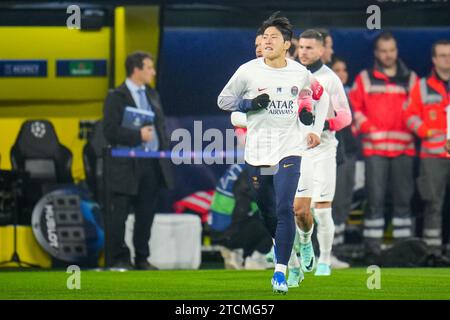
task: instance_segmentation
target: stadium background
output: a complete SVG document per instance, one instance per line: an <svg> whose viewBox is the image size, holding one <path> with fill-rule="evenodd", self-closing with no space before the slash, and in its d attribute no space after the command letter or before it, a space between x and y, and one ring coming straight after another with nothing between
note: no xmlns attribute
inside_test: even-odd
<svg viewBox="0 0 450 320"><path fill-rule="evenodd" d="M11 169L9 154L22 122L27 119L49 119L54 125L60 141L72 151L74 159L72 173L76 182L85 179L82 157L82 149L85 143L80 123L101 119L103 101L108 88L118 85L125 77L123 62L127 54L138 49L147 50L156 56L158 76L155 84L160 93L167 118L169 133L176 128L182 127L192 131L194 119L203 121L203 129L214 127L223 130L231 127L228 116L216 107L216 98L223 85L240 64L254 57L254 35L261 21L277 9L288 16L296 27L296 35L308 27L324 27L329 29L333 37L335 54L347 59L351 82L356 73L373 63L372 42L379 31L366 29L366 9L369 4L378 4L381 8L382 28L393 31L398 40L400 57L421 76L427 75L431 67L430 54L431 43L440 38L450 38L450 29L448 21L448 4L444 1L341 1L330 3L311 1L229 1L208 0L202 1L91 1L87 4L80 3L83 13L82 26L90 25L87 30L68 30L65 25L68 15L65 11L68 3L29 1L8 1L0 3L0 59L47 60L48 72L46 77L15 79L0 76L0 141L1 169ZM177 187L173 192L167 193L159 211L171 213L173 201L196 191L213 189L218 178L225 169L224 165L184 165L176 167ZM56 59L99 59L107 62L107 75L100 77L56 77ZM19 229L22 241L18 244L23 260L36 261L42 266L52 266L49 257L35 242L30 227L24 225ZM13 231L10 226L0 226L0 262L9 258Z"/></svg>

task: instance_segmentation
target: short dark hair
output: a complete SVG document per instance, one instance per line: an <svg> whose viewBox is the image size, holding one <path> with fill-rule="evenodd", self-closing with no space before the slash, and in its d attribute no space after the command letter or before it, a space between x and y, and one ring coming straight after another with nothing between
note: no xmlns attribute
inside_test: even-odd
<svg viewBox="0 0 450 320"><path fill-rule="evenodd" d="M379 41L382 40L386 41L389 40L394 40L396 43L396 40L394 36L391 32L387 31L383 31L385 32L382 32L375 38L374 43L374 49L377 49Z"/></svg>
<svg viewBox="0 0 450 320"><path fill-rule="evenodd" d="M299 38L310 39L314 39L321 43L323 46L325 42L324 41L325 39L322 34L318 31L314 29L308 29L306 30L300 34Z"/></svg>
<svg viewBox="0 0 450 320"><path fill-rule="evenodd" d="M154 60L151 54L147 52L141 51L136 51L127 56L125 63L127 77L131 76L133 74L134 68L142 69L143 67L143 61L146 59Z"/></svg>
<svg viewBox="0 0 450 320"><path fill-rule="evenodd" d="M441 39L433 43L431 50L431 56L434 57L436 56L436 47L439 45L450 45L450 41L447 39Z"/></svg>
<svg viewBox="0 0 450 320"><path fill-rule="evenodd" d="M295 43L291 41L291 45L288 50L288 51L290 55L291 56L295 56L296 50L297 50L297 46L298 45L294 44Z"/></svg>
<svg viewBox="0 0 450 320"><path fill-rule="evenodd" d="M264 29L263 31L262 26L257 29L256 36L262 36L264 33Z"/></svg>
<svg viewBox="0 0 450 320"><path fill-rule="evenodd" d="M293 27L289 20L285 17L278 17L279 12L281 11L278 11L273 14L266 20L263 22L260 28L263 34L268 27L274 27L281 32L281 33L283 37L284 41L291 41L293 34Z"/></svg>
<svg viewBox="0 0 450 320"><path fill-rule="evenodd" d="M335 55L333 55L330 65L330 66L334 66L336 63L341 62L347 65L347 62L342 58Z"/></svg>
<svg viewBox="0 0 450 320"><path fill-rule="evenodd" d="M324 42L325 44L325 39L329 36L331 36L329 31L327 29L321 28L315 29L317 31L322 35Z"/></svg>

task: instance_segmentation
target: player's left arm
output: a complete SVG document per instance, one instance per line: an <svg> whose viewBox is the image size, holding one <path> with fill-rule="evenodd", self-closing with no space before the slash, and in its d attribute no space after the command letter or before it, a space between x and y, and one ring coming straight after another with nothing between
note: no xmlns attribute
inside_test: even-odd
<svg viewBox="0 0 450 320"><path fill-rule="evenodd" d="M335 77L331 87L328 91L331 104L335 113L335 117L327 119L328 125L326 125L330 131L338 131L346 127L351 124L352 120L352 115L351 111L346 94L345 95L345 90L340 80L336 77Z"/></svg>

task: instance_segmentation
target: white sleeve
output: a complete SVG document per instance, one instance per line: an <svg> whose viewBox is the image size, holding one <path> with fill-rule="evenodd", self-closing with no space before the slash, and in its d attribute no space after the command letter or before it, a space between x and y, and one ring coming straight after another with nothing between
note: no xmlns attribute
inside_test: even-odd
<svg viewBox="0 0 450 320"><path fill-rule="evenodd" d="M235 127L246 128L247 126L247 116L245 113L236 111L231 113L231 122Z"/></svg>
<svg viewBox="0 0 450 320"><path fill-rule="evenodd" d="M243 68L241 65L225 86L218 98L217 103L220 109L228 111L234 111L238 110L238 106L246 92L246 83L245 78L243 72Z"/></svg>
<svg viewBox="0 0 450 320"><path fill-rule="evenodd" d="M330 102L334 112L334 117L332 121L333 126L332 130L338 131L347 126L351 124L352 120L352 115L347 96L344 88L339 78L334 75L331 87L328 91Z"/></svg>
<svg viewBox="0 0 450 320"><path fill-rule="evenodd" d="M334 77L334 78L332 91L329 91L330 99L330 101L332 105L335 112L345 112L351 114L351 112L348 101L346 93L343 85L338 77Z"/></svg>

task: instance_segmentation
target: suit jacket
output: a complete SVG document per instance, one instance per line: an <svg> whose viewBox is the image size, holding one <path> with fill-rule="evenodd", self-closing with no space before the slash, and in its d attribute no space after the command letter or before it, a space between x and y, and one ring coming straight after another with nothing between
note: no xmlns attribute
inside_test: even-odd
<svg viewBox="0 0 450 320"><path fill-rule="evenodd" d="M137 107L130 92L124 81L119 87L109 91L104 104L104 134L109 144L114 147L119 145L131 147L134 147L142 143L140 131L125 128L121 126L122 119L126 106ZM137 194L139 179L143 172L142 164L146 165L142 159L113 157L110 162L110 176L109 178L111 191L126 194L133 195ZM159 96L156 90L146 86L146 95L153 108L155 115L155 125L159 140L159 150L169 150L169 140L166 131L165 120ZM173 188L173 178L169 159L159 159L157 170L160 170L162 177L160 187Z"/></svg>

